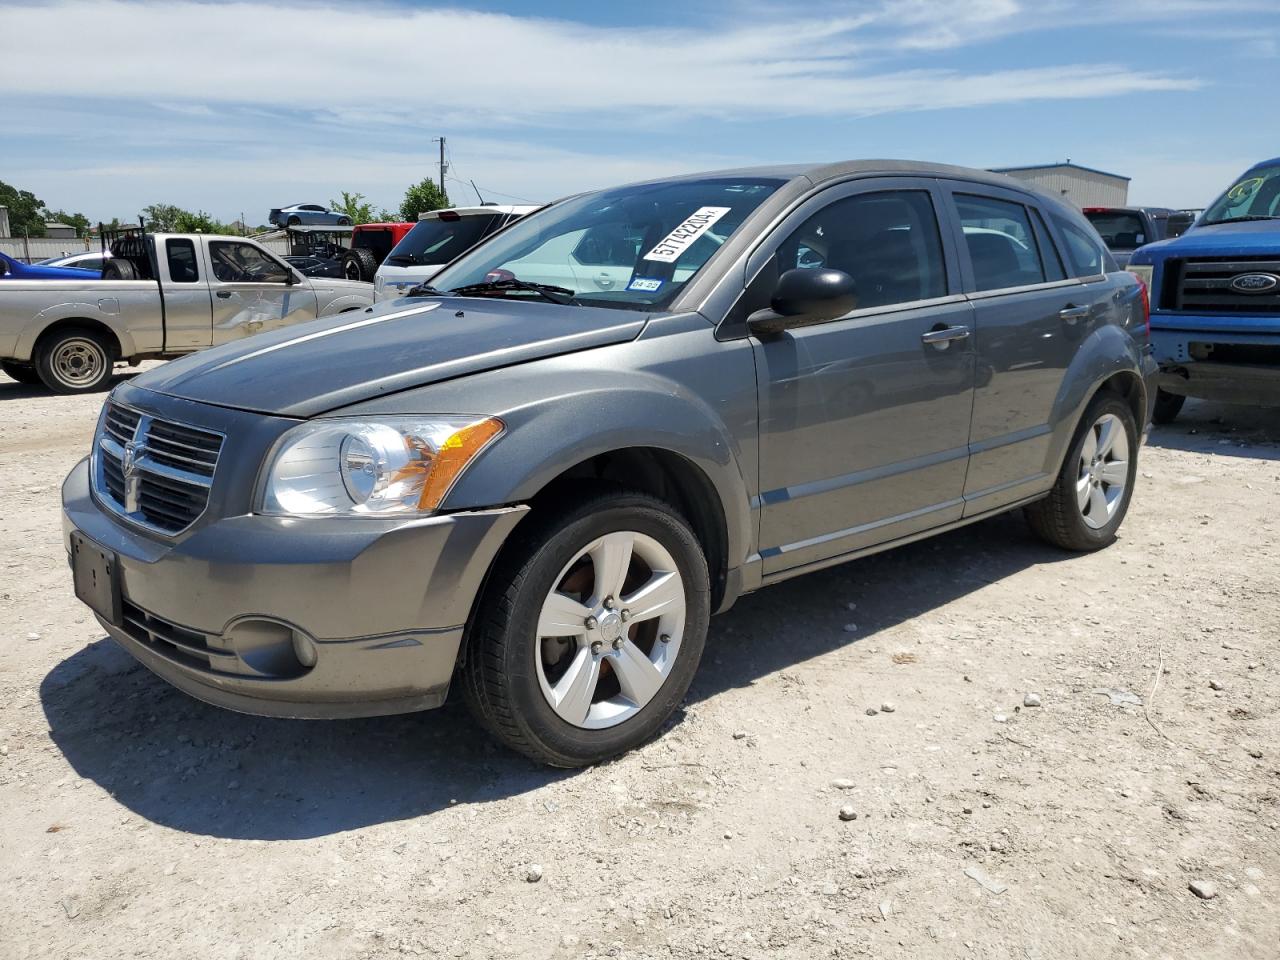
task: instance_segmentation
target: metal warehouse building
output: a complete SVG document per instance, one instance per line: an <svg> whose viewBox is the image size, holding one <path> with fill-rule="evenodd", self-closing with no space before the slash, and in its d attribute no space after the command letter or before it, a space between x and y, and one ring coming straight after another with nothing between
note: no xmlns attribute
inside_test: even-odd
<svg viewBox="0 0 1280 960"><path fill-rule="evenodd" d="M1094 206L1126 206L1130 179L1131 178L1067 162L1019 167L993 168L992 172L1001 173L1030 183L1042 191L1061 198L1079 207Z"/></svg>

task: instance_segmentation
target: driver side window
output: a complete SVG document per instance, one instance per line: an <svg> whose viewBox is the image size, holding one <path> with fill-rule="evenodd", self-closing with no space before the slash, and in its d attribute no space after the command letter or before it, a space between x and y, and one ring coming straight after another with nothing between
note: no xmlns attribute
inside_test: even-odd
<svg viewBox="0 0 1280 960"><path fill-rule="evenodd" d="M287 276L286 270L277 262L269 258L257 247L251 244L228 241L210 241L209 247L212 272L218 281L226 283L265 282L283 282Z"/></svg>
<svg viewBox="0 0 1280 960"><path fill-rule="evenodd" d="M833 268L849 274L855 281L859 309L934 298L946 295L945 263L936 213L929 192L921 190L898 190L856 195L835 201L806 220L778 249L777 270Z"/></svg>

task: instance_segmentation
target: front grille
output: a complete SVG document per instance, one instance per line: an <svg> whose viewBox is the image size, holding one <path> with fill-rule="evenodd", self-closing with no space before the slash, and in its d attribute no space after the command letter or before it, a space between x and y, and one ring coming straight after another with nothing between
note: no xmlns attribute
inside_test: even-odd
<svg viewBox="0 0 1280 960"><path fill-rule="evenodd" d="M218 649L210 645L206 635L177 625L144 610L126 599L122 603L123 628L133 639L171 660L194 669L221 673L238 674L236 655L231 651Z"/></svg>
<svg viewBox="0 0 1280 960"><path fill-rule="evenodd" d="M224 438L220 433L150 416L112 401L107 404L94 449L94 488L101 501L115 512L142 526L170 535L184 531L202 515L207 506L211 484Z"/></svg>
<svg viewBox="0 0 1280 960"><path fill-rule="evenodd" d="M1165 269L1177 269L1176 281L1165 285L1166 294L1164 306L1177 311L1221 312L1265 314L1280 313L1280 259L1243 259L1225 258L1170 261ZM1272 276L1277 278L1277 284L1260 292L1249 292L1233 285L1233 281L1250 275ZM1169 303L1168 293L1172 294L1173 303Z"/></svg>

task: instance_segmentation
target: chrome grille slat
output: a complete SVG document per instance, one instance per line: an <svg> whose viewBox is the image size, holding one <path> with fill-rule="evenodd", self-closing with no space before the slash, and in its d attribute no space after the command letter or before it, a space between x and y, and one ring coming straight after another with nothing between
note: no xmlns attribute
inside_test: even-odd
<svg viewBox="0 0 1280 960"><path fill-rule="evenodd" d="M1280 306L1280 287L1261 293L1246 293L1232 287L1232 280L1241 275L1257 273L1280 276L1280 261L1272 257L1252 259L1190 259L1180 262L1175 282L1165 285L1166 290L1172 289L1174 311L1191 311L1253 313L1272 313Z"/></svg>
<svg viewBox="0 0 1280 960"><path fill-rule="evenodd" d="M109 400L94 447L93 471L94 491L103 504L129 521L165 535L174 535L188 529L205 511L224 436L215 432L159 418Z"/></svg>

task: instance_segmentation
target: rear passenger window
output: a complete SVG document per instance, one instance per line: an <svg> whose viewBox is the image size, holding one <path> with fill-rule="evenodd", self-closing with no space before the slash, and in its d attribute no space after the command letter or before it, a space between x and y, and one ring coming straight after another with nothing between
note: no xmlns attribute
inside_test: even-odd
<svg viewBox="0 0 1280 960"><path fill-rule="evenodd" d="M166 241L166 250L169 272L171 280L176 283L185 283L198 282L199 278L193 241L184 239L171 239Z"/></svg>
<svg viewBox="0 0 1280 960"><path fill-rule="evenodd" d="M1040 212L1034 208L1031 208L1035 229L1035 234L1046 276L1049 281L1059 281L1067 279L1067 274L1062 259Z"/></svg>
<svg viewBox="0 0 1280 960"><path fill-rule="evenodd" d="M987 291L1043 283L1046 279L1027 209L1021 204L979 196L958 194L955 198L972 267L977 291Z"/></svg>
<svg viewBox="0 0 1280 960"><path fill-rule="evenodd" d="M1065 242L1065 254L1072 273L1076 277L1096 276L1108 272L1114 262L1105 248L1100 237L1085 230L1061 216L1051 215Z"/></svg>
<svg viewBox="0 0 1280 960"><path fill-rule="evenodd" d="M780 247L777 256L778 270L823 268L838 269L852 276L856 284L858 309L941 297L946 294L945 266L936 214L928 192L911 190L861 194L835 201L809 218Z"/></svg>

